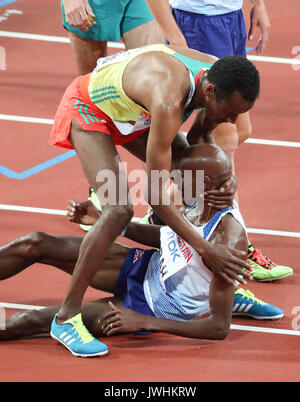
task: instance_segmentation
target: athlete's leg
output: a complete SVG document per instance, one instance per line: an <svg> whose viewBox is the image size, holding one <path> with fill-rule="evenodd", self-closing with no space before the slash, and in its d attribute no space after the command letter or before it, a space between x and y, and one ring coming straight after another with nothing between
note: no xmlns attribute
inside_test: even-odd
<svg viewBox="0 0 300 402"><path fill-rule="evenodd" d="M33 232L17 239L7 244L0 247L0 280L4 280L16 275L35 263L42 263L54 266L70 274L72 273L79 254L79 248L83 238L81 237L60 237L50 236L42 232Z"/></svg>
<svg viewBox="0 0 300 402"><path fill-rule="evenodd" d="M162 30L157 22L153 17L145 0L129 0L127 3L120 26L122 38L127 49L130 49L151 44L162 43L166 41Z"/></svg>
<svg viewBox="0 0 300 402"><path fill-rule="evenodd" d="M39 310L32 310L15 314L7 318L3 329L0 330L0 341L4 341L44 334L50 334L51 324L55 315L59 310L60 306L52 306ZM88 330L96 337L104 336L101 328L103 316L110 310L108 303L110 300L117 307L123 306L119 298L111 297L96 301L84 303L82 307L82 315L83 321Z"/></svg>
<svg viewBox="0 0 300 402"><path fill-rule="evenodd" d="M249 112L243 114L240 114L236 122L236 126L238 134L238 145L242 144L244 142L249 138L252 136L252 126Z"/></svg>
<svg viewBox="0 0 300 402"><path fill-rule="evenodd" d="M228 155L231 161L233 168L234 173L235 171L235 165L234 156L240 144L244 142L251 136L252 132L252 127L249 112L239 115L235 125L228 123L224 123L219 125L214 131L214 137L217 143ZM236 201L238 201L238 192L235 196Z"/></svg>
<svg viewBox="0 0 300 402"><path fill-rule="evenodd" d="M245 141L251 136L252 132L252 128L250 119L249 112L239 115L235 125L228 123L224 123L219 125L214 131L214 137L216 142L228 155L230 159L234 170L234 155L237 150L239 145Z"/></svg>
<svg viewBox="0 0 300 402"><path fill-rule="evenodd" d="M42 232L34 232L17 239L4 246L0 247L0 280L4 280L16 275L32 265L38 263L53 266L71 275L73 274L74 268L79 255L79 249L84 237L62 236L52 236ZM130 248L118 243L113 243L106 254L104 259L101 264L90 285L99 290L113 293L116 286L120 270Z"/></svg>
<svg viewBox="0 0 300 402"><path fill-rule="evenodd" d="M59 306L52 306L39 310L31 310L14 314L11 316L6 318L4 327L0 332L0 341L10 340L42 334L50 333L50 329L53 318L59 309Z"/></svg>
<svg viewBox="0 0 300 402"><path fill-rule="evenodd" d="M123 40L126 48L129 49L135 48L146 45L160 43L165 43L165 38L163 33L157 22L153 20L144 24L132 29L128 31L123 34Z"/></svg>
<svg viewBox="0 0 300 402"><path fill-rule="evenodd" d="M88 39L80 37L74 33L69 32L69 36L74 57L77 69L79 75L84 75L88 73L92 72L96 65L98 58L107 56L107 42Z"/></svg>
<svg viewBox="0 0 300 402"><path fill-rule="evenodd" d="M234 155L239 145L245 141L251 136L252 132L252 128L250 119L249 112L239 115L235 125L228 123L224 123L219 125L214 131L214 136L217 144L227 153L233 163Z"/></svg>
<svg viewBox="0 0 300 402"><path fill-rule="evenodd" d="M112 4L108 6L106 4L92 5L93 10L96 14L97 26L99 25L99 29L92 27L89 33L79 32L70 32L74 29L68 25L70 42L79 75L87 74L92 71L96 65L98 58L107 56L107 40L118 41L118 31L121 30L122 36L126 49L130 49L150 44L164 42L164 36L160 27L156 21L152 19L150 12L146 4L140 1L138 2L131 1L124 11L121 7ZM115 24L114 28L110 27ZM106 12L106 17L103 16Z"/></svg>
<svg viewBox="0 0 300 402"><path fill-rule="evenodd" d="M133 215L133 209L128 196L128 187L125 173L123 170L116 148L110 135L83 130L75 120L73 120L70 136L70 140L81 162L84 172L89 183L96 192L102 207L102 212L101 216L88 233L81 244L78 260L75 267L69 289L58 315L59 321L63 321L74 316L80 312L82 300L86 290L94 277L107 251L115 239L130 221ZM111 181L108 184L107 179Z"/></svg>
<svg viewBox="0 0 300 402"><path fill-rule="evenodd" d="M214 137L217 144L219 146L226 152L230 159L233 164L234 161L234 154L238 146L238 135L237 130L235 125L230 123L221 123L214 131Z"/></svg>

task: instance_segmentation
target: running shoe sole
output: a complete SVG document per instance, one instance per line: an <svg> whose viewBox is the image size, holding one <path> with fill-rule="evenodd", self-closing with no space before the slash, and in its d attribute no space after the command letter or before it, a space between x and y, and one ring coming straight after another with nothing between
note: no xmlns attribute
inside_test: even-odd
<svg viewBox="0 0 300 402"><path fill-rule="evenodd" d="M97 357L105 355L108 353L108 350L101 352L99 352L95 354L80 354L73 351L61 340L54 335L51 330L50 334L51 336L51 337L60 343L69 350L72 354L73 355L77 357L82 357L86 358L91 357Z"/></svg>
<svg viewBox="0 0 300 402"><path fill-rule="evenodd" d="M279 277L274 278L258 279L253 278L255 281L260 282L271 282L279 280L293 275L293 272L289 273L285 275L283 275Z"/></svg>
<svg viewBox="0 0 300 402"><path fill-rule="evenodd" d="M252 314L246 313L232 313L232 316L237 316L235 317L242 316L249 317L253 318L257 320L276 320L282 318L284 315L284 313L276 315L277 316L257 316Z"/></svg>

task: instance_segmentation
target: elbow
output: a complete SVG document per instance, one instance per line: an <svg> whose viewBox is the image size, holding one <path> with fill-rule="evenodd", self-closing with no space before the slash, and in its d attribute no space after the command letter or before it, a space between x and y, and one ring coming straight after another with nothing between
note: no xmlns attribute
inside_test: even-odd
<svg viewBox="0 0 300 402"><path fill-rule="evenodd" d="M132 205L128 205L114 205L109 208L104 209L103 207L102 217L108 219L112 224L113 225L119 225L124 226L130 222L134 215L134 210Z"/></svg>
<svg viewBox="0 0 300 402"><path fill-rule="evenodd" d="M219 340L225 340L227 336L229 331L225 329L220 329L216 334L216 338L214 339Z"/></svg>
<svg viewBox="0 0 300 402"><path fill-rule="evenodd" d="M218 323L214 326L213 335L213 339L216 340L225 340L229 332L230 327L230 323L228 323L222 322Z"/></svg>

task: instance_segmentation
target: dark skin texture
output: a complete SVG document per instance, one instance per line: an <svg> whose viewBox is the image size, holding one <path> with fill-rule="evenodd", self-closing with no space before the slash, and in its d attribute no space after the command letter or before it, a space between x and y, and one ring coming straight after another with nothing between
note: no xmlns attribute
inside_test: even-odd
<svg viewBox="0 0 300 402"><path fill-rule="evenodd" d="M105 335L109 336L123 333L148 330L169 333L186 337L208 339L225 339L230 326L234 292L233 286L213 275L210 286L209 300L211 309L210 314L202 319L183 322L146 316L123 307L121 300L115 297L107 298L83 304L82 310L84 323L93 335L97 337ZM58 237L50 236L44 233L33 233L0 248L0 279L4 280L18 274L36 262L54 266L67 273L72 274L75 267L83 237ZM6 330L0 331L0 340L6 340L35 335L49 332L53 317L59 311L59 306L53 306L37 311L16 314L8 318L6 324ZM121 267L130 249L122 244L114 243L110 248L96 274L91 282L91 286L100 290L113 293L116 286ZM225 215L209 240L212 244L242 251L246 251L248 245L246 233L241 225L230 215ZM205 185L207 190L219 188L231 175L231 164L223 158L217 167L215 161L219 157L215 152L217 147L211 146L205 149L206 158L205 165L206 170L210 176L205 176ZM87 224L95 224L101 214L90 201L82 202L70 200L68 210L68 215L71 222ZM125 236L132 240L140 242L141 237L146 246L159 247L160 239L160 227L155 225L146 225L130 223ZM187 212L186 217L197 226L212 218L218 209L210 208L206 202L202 216ZM198 156L187 157L179 167L181 170L188 169L203 168L203 164L199 167L199 157L203 159L203 149Z"/></svg>
<svg viewBox="0 0 300 402"><path fill-rule="evenodd" d="M153 52L137 56L127 65L123 77L124 92L137 103L144 106L151 114L151 127L145 143L145 137L132 142L125 147L136 156L146 162L146 172L149 178L152 170L169 170L188 145L203 141L210 143L214 141L211 132L220 122L235 122L238 115L249 110L253 105L243 99L240 93L234 92L229 100L216 101L214 87L204 75L198 84L190 107L197 106L201 107L199 114L189 133L186 142L178 132L182 123L183 108L190 86L188 71L185 66L173 57L161 52ZM97 271L109 247L130 221L133 215L133 208L129 200L127 205L112 204L106 205L98 194L102 208L101 216L83 241L68 291L58 314L58 324L80 312L82 300L86 290ZM237 273L246 278L250 277L242 269L247 267L245 262L238 257L237 252L233 253L224 247L214 246L198 235L182 217L177 208L172 205L161 205L163 190L151 188L149 179L148 193L150 201L152 196L159 200L158 205L152 205L164 221L202 256L212 266L219 277L232 283L235 279ZM119 189L119 176L126 176L119 164L118 154L111 137L105 134L83 130L74 119L69 138L77 153L89 183L96 192L105 183L97 180L97 174L105 169L112 171L117 179L116 185ZM223 203L231 204L236 187L233 179L229 178L224 185L225 190L230 188L230 192L208 194L209 201L220 203L220 194ZM208 62L215 62L215 58L190 49L173 48L181 54Z"/></svg>

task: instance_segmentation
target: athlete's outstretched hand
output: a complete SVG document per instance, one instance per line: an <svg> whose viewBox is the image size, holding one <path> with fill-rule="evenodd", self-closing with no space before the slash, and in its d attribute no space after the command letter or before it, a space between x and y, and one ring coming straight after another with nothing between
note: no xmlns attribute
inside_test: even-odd
<svg viewBox="0 0 300 402"><path fill-rule="evenodd" d="M69 217L69 221L79 224L88 225L93 225L97 220L100 216L101 213L94 205L90 200L81 202L72 199L68 201L69 205L67 209L67 216Z"/></svg>
<svg viewBox="0 0 300 402"><path fill-rule="evenodd" d="M88 31L91 27L93 23L95 23L93 19L95 16L92 9L89 4L88 0L63 0L63 4L65 12L66 20L69 24L83 31Z"/></svg>
<svg viewBox="0 0 300 402"><path fill-rule="evenodd" d="M236 281L246 285L246 279L252 280L252 276L243 270L249 268L248 264L244 260L246 256L246 253L238 250L230 249L223 245L213 245L209 243L204 252L202 254L202 258L205 265L211 269L220 279L224 280L230 284L234 286Z"/></svg>

